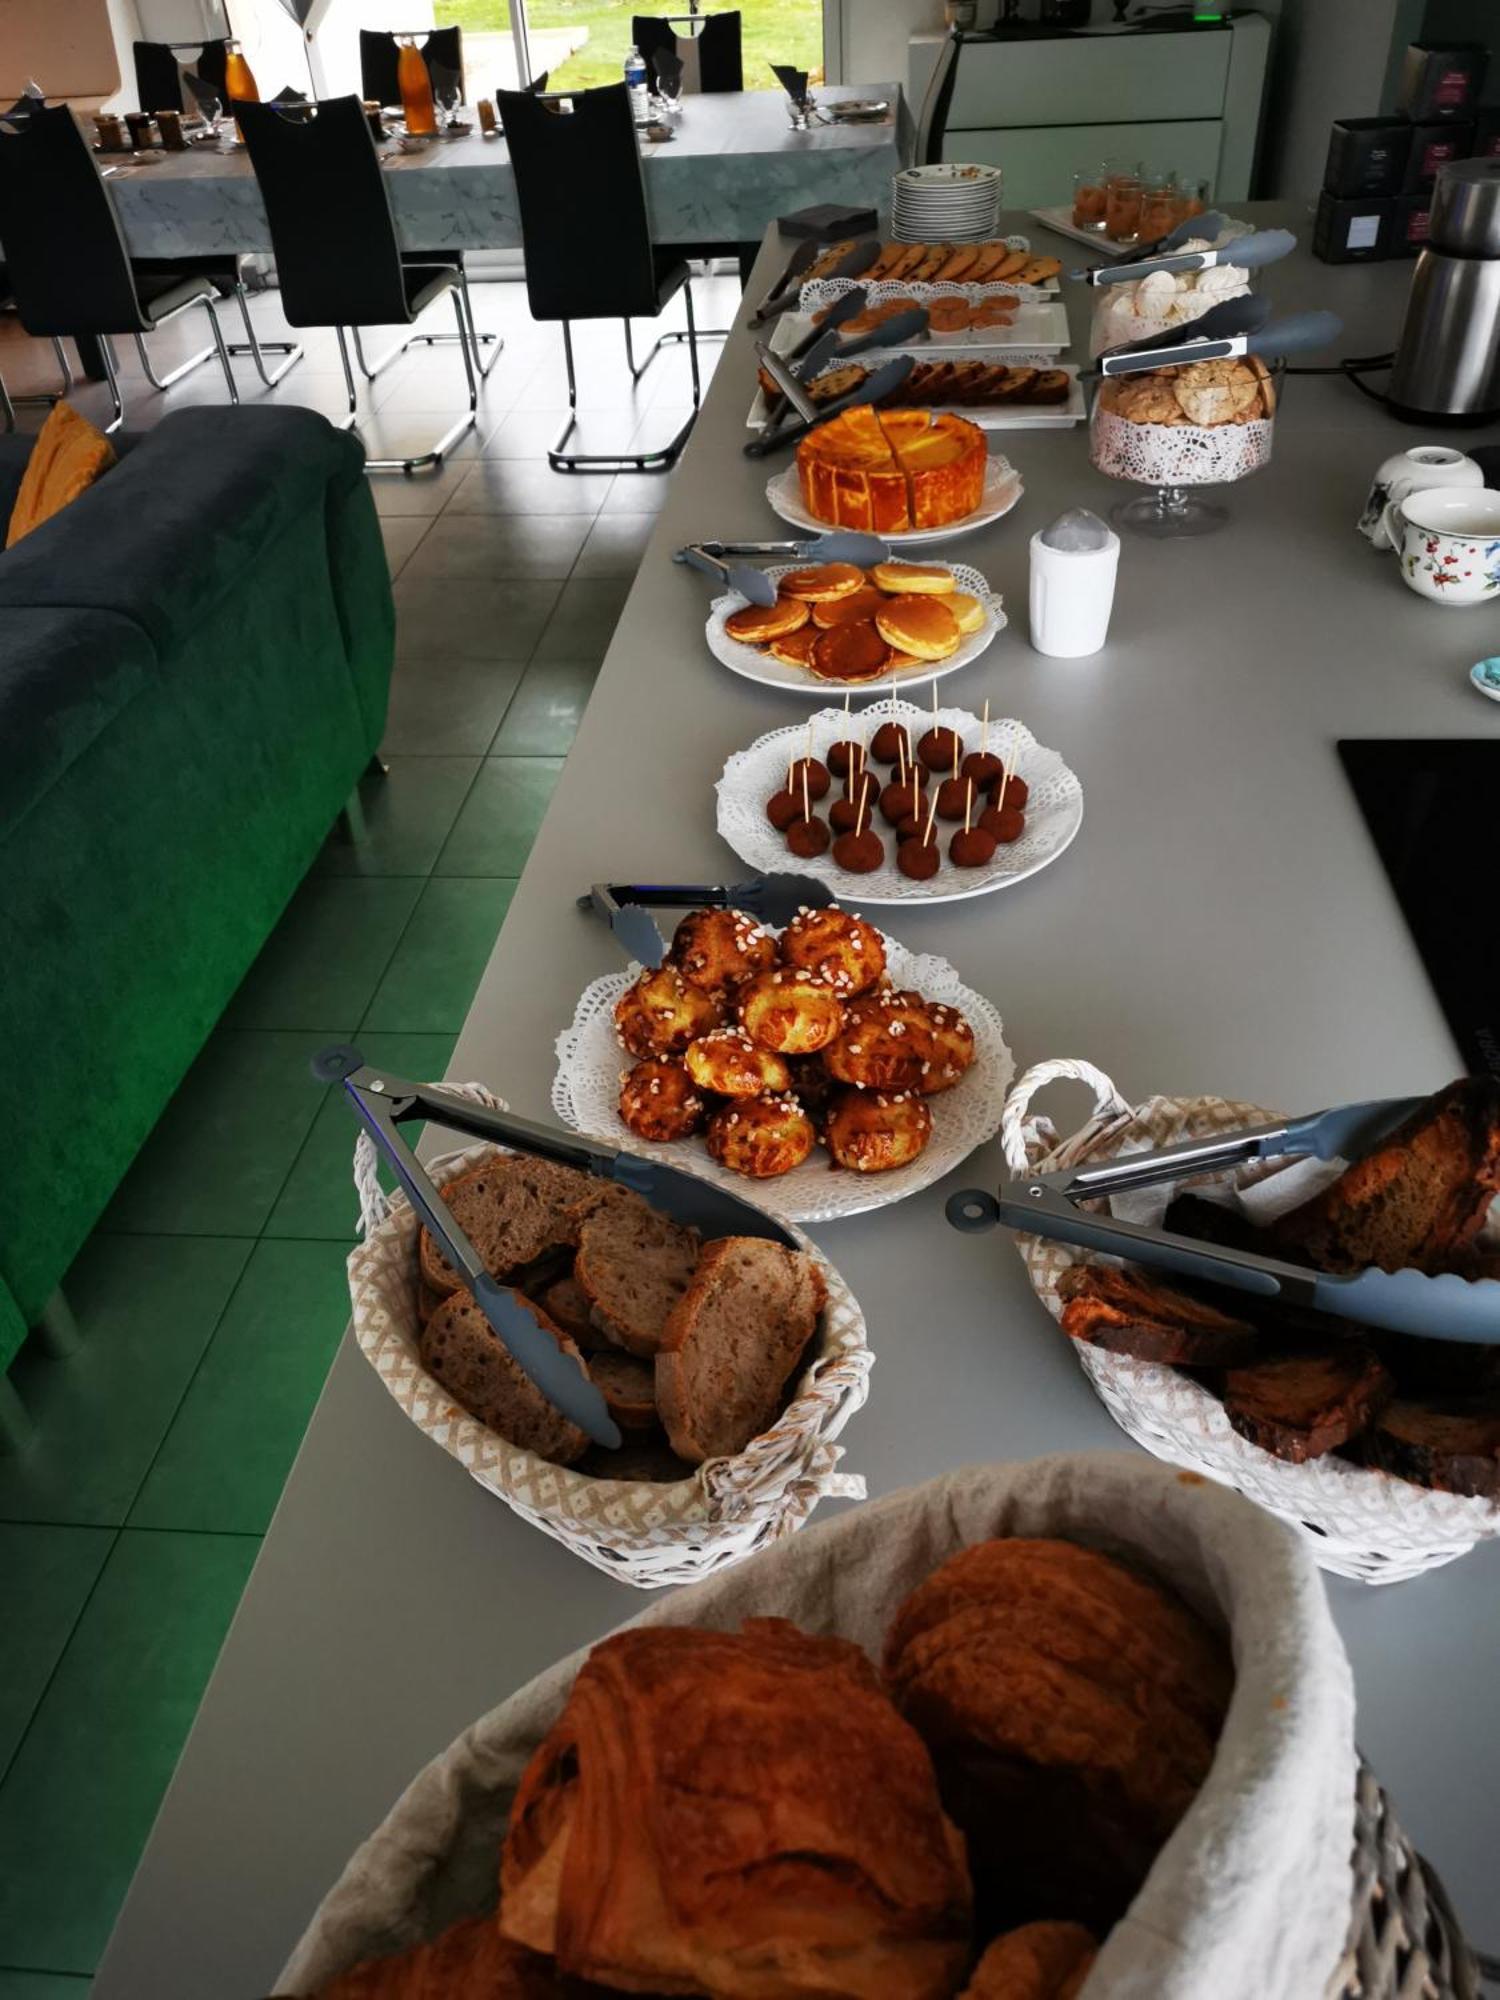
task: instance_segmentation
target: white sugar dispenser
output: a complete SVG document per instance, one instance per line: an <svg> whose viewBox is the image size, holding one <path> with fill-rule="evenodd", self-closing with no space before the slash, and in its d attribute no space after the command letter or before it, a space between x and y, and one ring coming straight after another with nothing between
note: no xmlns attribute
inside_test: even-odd
<svg viewBox="0 0 1500 2000"><path fill-rule="evenodd" d="M1034 534L1030 543L1030 634L1033 647L1046 656L1073 658L1096 654L1105 643L1112 606L1121 538L1099 517L1085 508L1068 509L1049 526Z"/></svg>

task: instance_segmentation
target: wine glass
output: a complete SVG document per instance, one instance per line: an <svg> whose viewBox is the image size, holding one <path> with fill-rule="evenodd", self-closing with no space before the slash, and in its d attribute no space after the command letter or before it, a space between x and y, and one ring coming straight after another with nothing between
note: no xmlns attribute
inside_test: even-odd
<svg viewBox="0 0 1500 2000"><path fill-rule="evenodd" d="M219 125L223 115L223 102L218 96L210 92L199 96L198 107L210 142L217 143L219 136Z"/></svg>
<svg viewBox="0 0 1500 2000"><path fill-rule="evenodd" d="M664 73L657 76L657 93L663 114L668 120L674 120L680 115L681 73L679 68L675 73Z"/></svg>
<svg viewBox="0 0 1500 2000"><path fill-rule="evenodd" d="M445 128L450 130L455 122L460 101L460 94L457 79L446 75L436 86L434 93L438 105L442 113Z"/></svg>

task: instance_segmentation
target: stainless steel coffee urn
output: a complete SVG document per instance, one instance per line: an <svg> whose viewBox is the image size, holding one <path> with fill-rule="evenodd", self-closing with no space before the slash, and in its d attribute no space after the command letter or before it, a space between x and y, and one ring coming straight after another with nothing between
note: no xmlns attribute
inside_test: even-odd
<svg viewBox="0 0 1500 2000"><path fill-rule="evenodd" d="M1439 169L1433 199L1429 240L1418 257L1387 398L1395 414L1426 422L1474 423L1500 417L1500 158L1479 158L1450 162Z"/></svg>

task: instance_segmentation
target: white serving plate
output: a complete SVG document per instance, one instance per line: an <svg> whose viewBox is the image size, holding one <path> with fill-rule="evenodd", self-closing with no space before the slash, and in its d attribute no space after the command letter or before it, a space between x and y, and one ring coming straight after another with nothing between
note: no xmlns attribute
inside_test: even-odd
<svg viewBox="0 0 1500 2000"><path fill-rule="evenodd" d="M966 565L952 564L957 589L977 597L987 613L981 630L964 638L956 652L941 662L920 664L897 675L888 674L856 682L827 681L727 635L724 620L748 602L739 592L728 592L714 599L706 629L707 642L714 657L738 675L781 691L816 697L845 688L854 693L874 692L920 680L936 679L966 666L979 657L1007 622L998 596L992 593L983 573ZM766 573L777 582L799 564L769 567Z"/></svg>
<svg viewBox="0 0 1500 2000"><path fill-rule="evenodd" d="M928 1145L911 1165L880 1174L831 1169L829 1156L819 1145L802 1165L779 1177L759 1181L736 1173L712 1159L701 1136L649 1147L627 1131L617 1112L620 1079L635 1061L617 1043L613 1017L615 1003L641 973L637 963L593 981L580 996L573 1023L556 1038L557 1065L551 1099L554 1112L570 1127L684 1169L805 1225L844 1217L892 1204L935 1183L995 1135L1015 1067L999 1014L988 1000L964 986L946 959L913 953L886 935L887 970L896 985L960 1010L975 1033L975 1060L956 1087L928 1098L934 1123Z"/></svg>
<svg viewBox="0 0 1500 2000"><path fill-rule="evenodd" d="M877 871L859 876L838 868L829 853L810 859L792 858L783 839L765 818L765 803L784 781L789 759L806 754L810 731L813 754L822 758L833 741L864 731L870 736L885 719L904 723L914 742L934 724L959 731L966 752L980 748L981 720L968 710L925 708L897 698L880 699L848 716L841 707L818 711L809 720L768 733L728 760L717 783L717 831L738 856L759 874L792 869L827 882L844 903L866 905L945 902L983 896L1025 879L1054 862L1075 839L1083 818L1083 787L1057 751L1041 746L1022 723L1008 718L991 723L989 747L1003 758L1015 744L1015 771L1030 787L1024 834L1015 844L998 848L994 859L982 869L958 870L945 858L938 874L925 883L901 875L894 861L894 830L876 820L887 850L887 862Z"/></svg>
<svg viewBox="0 0 1500 2000"><path fill-rule="evenodd" d="M1006 359L1014 349L1051 356L1065 351L1071 342L1067 310L1058 300L1037 298L1022 301L1010 326L967 329L957 334L929 333L910 347L936 354L947 354L960 347L966 354L992 353ZM811 312L800 310L783 315L776 325L769 344L775 353L784 354L814 331ZM945 287L915 287L911 295L943 296ZM868 363L868 354L853 358ZM961 288L946 288L950 296Z"/></svg>
<svg viewBox="0 0 1500 2000"><path fill-rule="evenodd" d="M1121 243L1113 241L1101 232L1090 232L1073 224L1071 203L1054 207L1033 209L1028 212L1050 230L1087 246L1109 262L1136 256L1141 252L1139 243Z"/></svg>
<svg viewBox="0 0 1500 2000"><path fill-rule="evenodd" d="M1040 429L1066 428L1086 418L1087 406L1077 365L1061 364L1071 380L1067 402L1037 407L1019 407L946 404L940 401L924 407L965 417L985 430ZM938 358L930 346L875 351L858 357L861 364L874 368L894 354L911 352L924 361ZM758 387L747 418L747 427L758 431L764 424L768 411L763 391ZM1011 365L1033 365L1050 368L1059 365L1051 355L1015 353L1005 357Z"/></svg>
<svg viewBox="0 0 1500 2000"><path fill-rule="evenodd" d="M893 549L927 545L974 532L1007 515L1016 506L1024 490L1019 474L1002 455L992 454L987 467L981 506L960 521L945 526L882 534L881 538ZM811 535L830 532L830 524L817 520L803 505L795 461L767 481L766 500L781 519Z"/></svg>

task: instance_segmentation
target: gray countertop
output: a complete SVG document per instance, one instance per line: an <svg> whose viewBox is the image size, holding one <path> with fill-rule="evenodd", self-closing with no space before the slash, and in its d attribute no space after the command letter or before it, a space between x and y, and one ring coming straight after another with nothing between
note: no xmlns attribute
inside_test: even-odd
<svg viewBox="0 0 1500 2000"><path fill-rule="evenodd" d="M904 163L910 128L898 84L892 84L822 86L816 94L824 104L858 97L884 97L892 109L882 122L819 123L803 133L791 130L781 90L686 96L672 141L642 143L644 171L655 240L664 243L757 241L775 216L815 201L887 208L891 175ZM246 152L197 147L185 153L156 152L147 160L101 155L130 250L143 258L270 249L266 215ZM477 132L404 154L393 141L380 148L400 238L409 250L511 248L522 241L512 173L503 136L487 139ZM585 243L590 219L584 214L562 219Z"/></svg>
<svg viewBox="0 0 1500 2000"><path fill-rule="evenodd" d="M1044 660L1026 639L1027 539L1067 504L1105 508L1122 492L1088 467L1086 432L1015 434L1004 442L1028 489L1006 521L952 546L1005 592L1012 626L981 660L943 684L944 699L1020 716L1080 773L1087 805L1081 836L1058 864L1016 888L981 900L886 915L908 946L942 953L999 1006L1020 1065L1063 1053L1091 1058L1132 1097L1203 1091L1290 1110L1441 1085L1461 1066L1334 755L1339 735L1500 735L1500 713L1465 688L1466 666L1500 643L1500 610L1431 607L1353 529L1375 464L1413 437L1335 378L1289 382L1270 468L1229 495L1233 524L1201 543L1125 543L1109 646L1084 662ZM306 1438L96 1983L97 2000L254 2000L269 1984L317 1900L408 1779L471 1720L561 1653L600 1634L644 1603L517 1519L408 1423L346 1339ZM584 984L616 963L608 937L572 900L594 876L720 880L737 865L714 833L713 782L726 755L803 708L715 666L701 640L708 591L667 554L690 535L753 536L773 531L760 468L740 456L754 367L743 330L730 340L449 1071L491 1083L523 1113L546 1116L554 1040ZM941 1214L953 1186L1000 1177L994 1145L943 1184L905 1203L818 1232L865 1307L876 1358L870 1402L848 1427L846 1463L878 1494L966 1462L1116 1446L1121 1441L1002 1239L955 1236ZM1492 1863L1500 1833L1500 1729L1493 1666L1500 1634L1500 1545L1492 1543L1420 1581L1378 1590L1330 1579L1330 1596L1357 1673L1360 1741L1414 1837L1445 1876L1475 1940L1497 1945ZM1345 353L1377 352L1397 325L1409 266L1326 268L1300 252L1265 279L1286 310L1326 302L1346 315ZM1247 210L1306 231L1306 210L1283 204ZM1062 1090L1047 1108L1067 1127L1084 1107ZM774 243L759 264L760 289L785 249ZM1089 299L1070 287L1077 341Z"/></svg>

